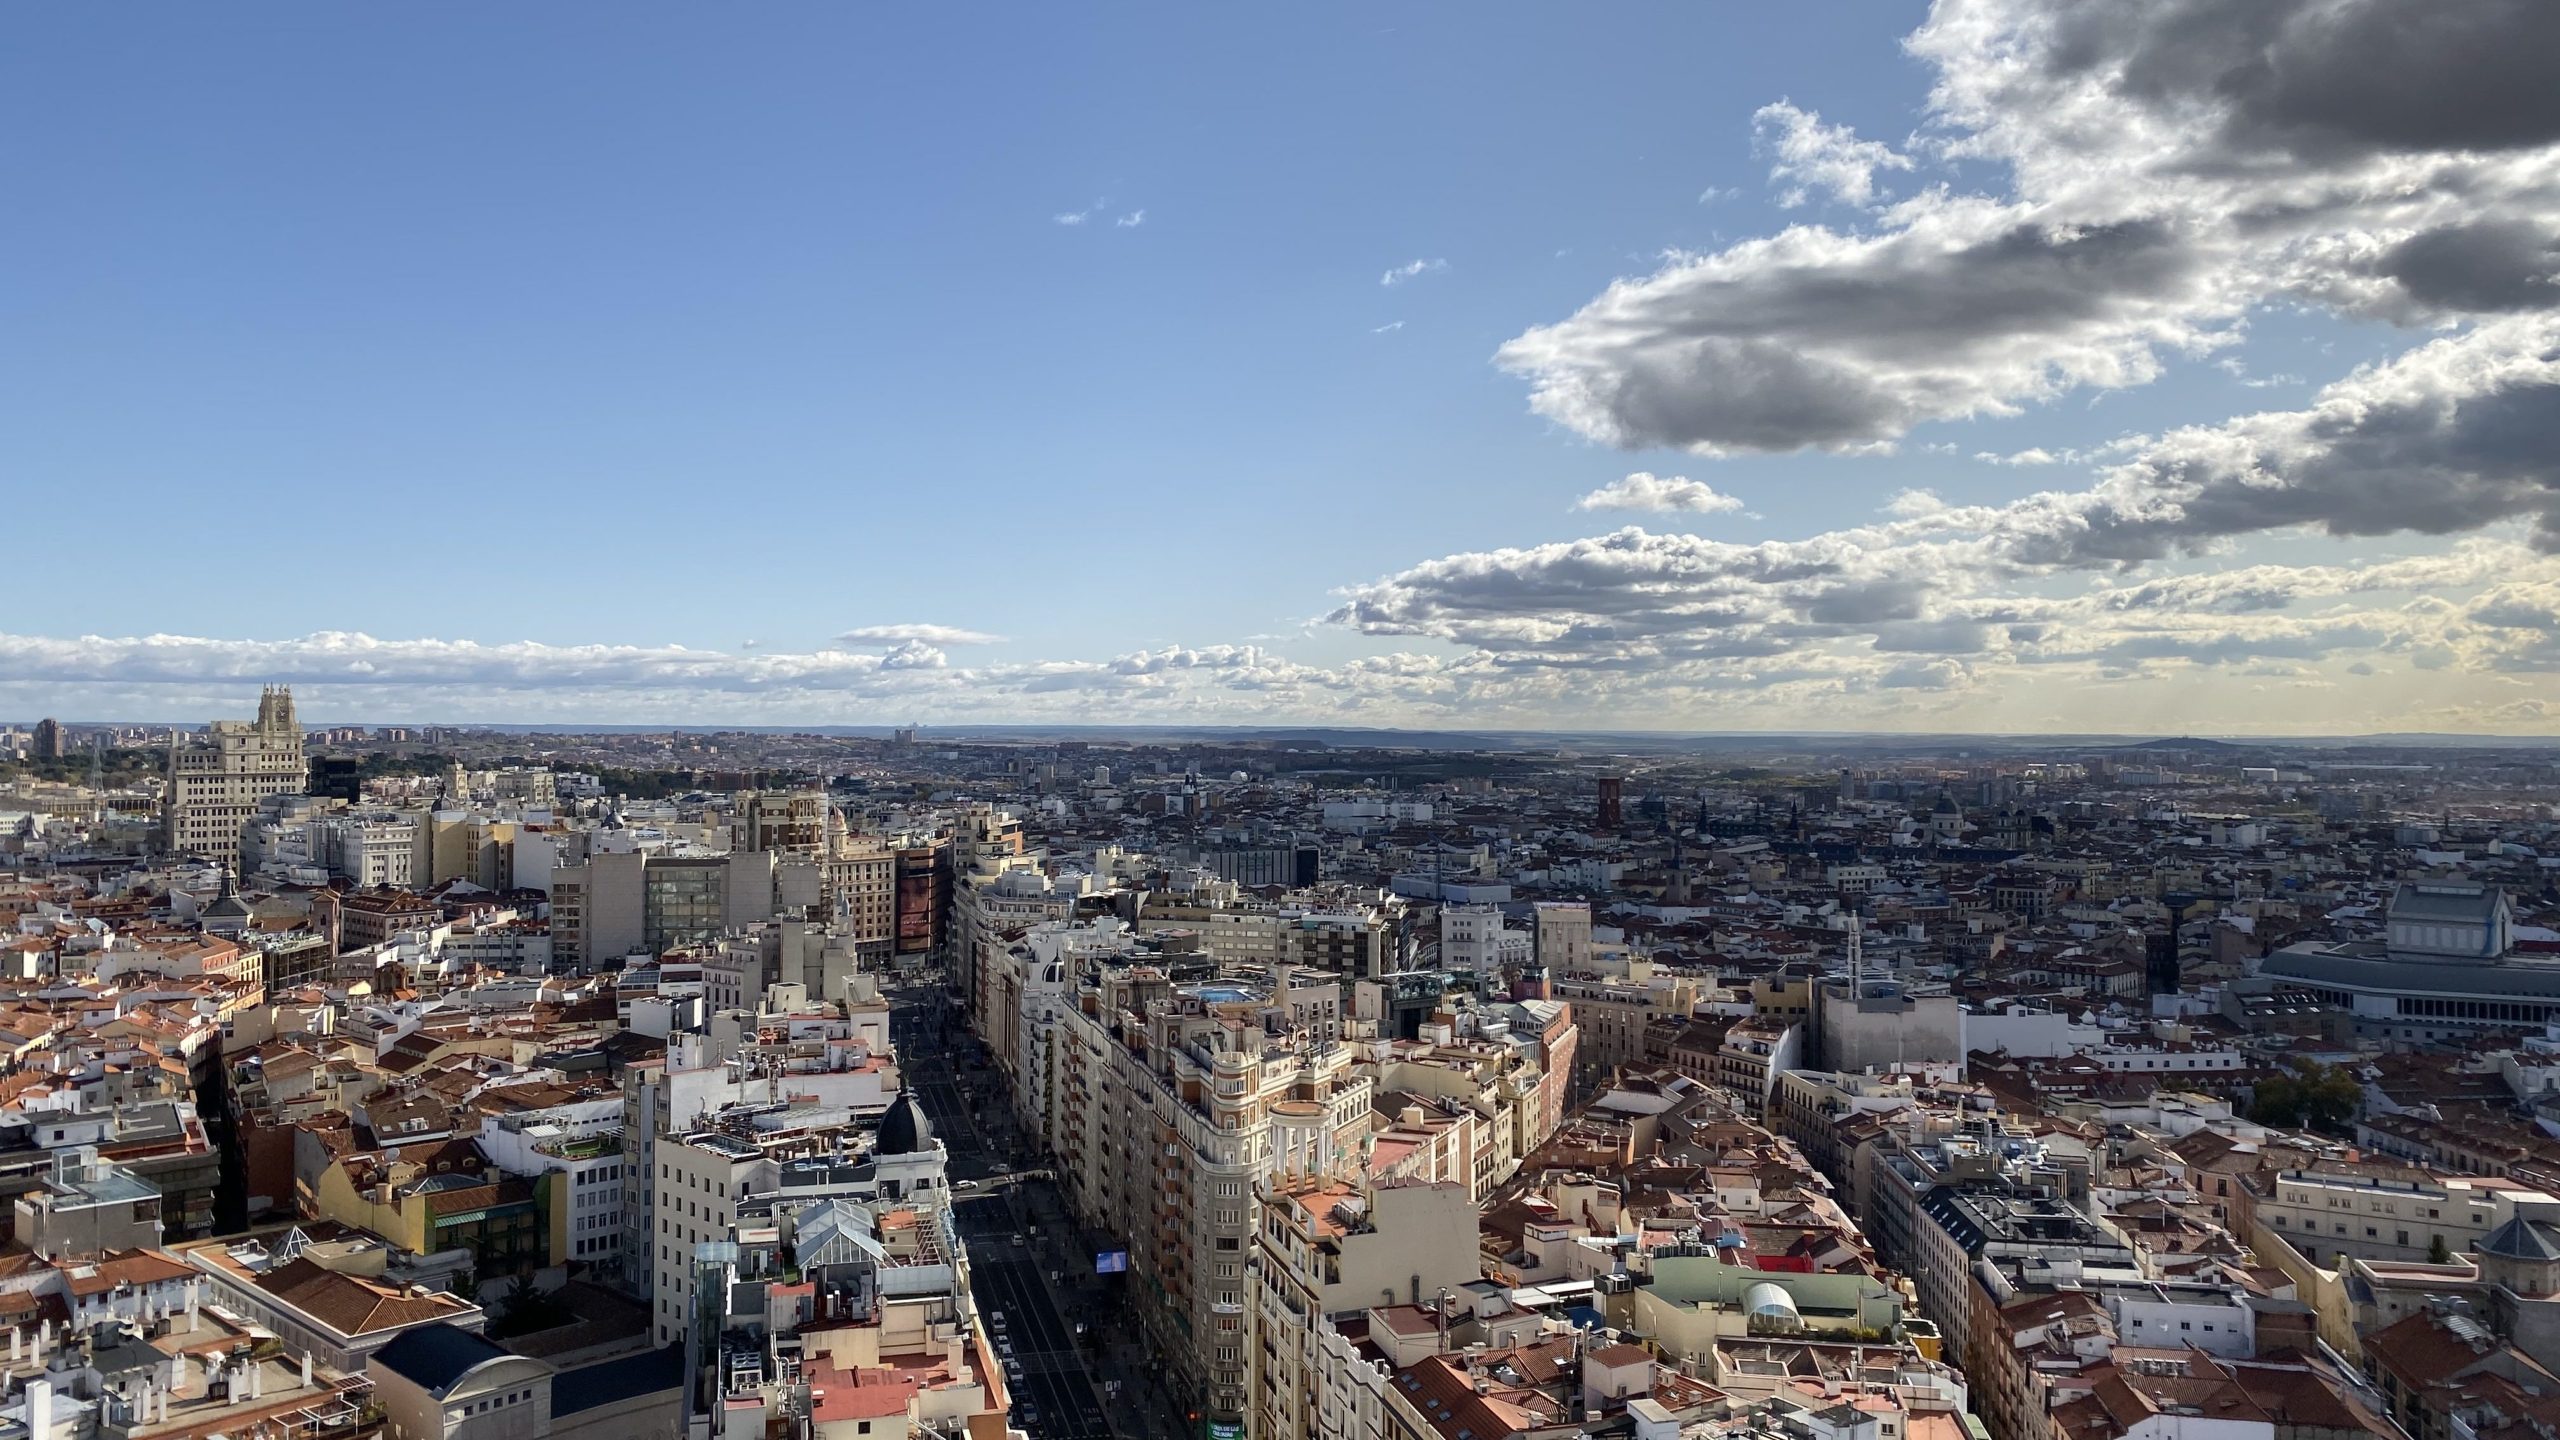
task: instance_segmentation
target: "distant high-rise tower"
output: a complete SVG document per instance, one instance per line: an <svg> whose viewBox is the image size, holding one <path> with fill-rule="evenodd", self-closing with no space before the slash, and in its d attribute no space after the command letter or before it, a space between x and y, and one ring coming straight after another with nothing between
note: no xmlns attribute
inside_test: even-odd
<svg viewBox="0 0 2560 1440"><path fill-rule="evenodd" d="M1596 826L1600 831L1616 831L1622 827L1622 802L1623 778L1616 776L1603 776L1598 779Z"/></svg>
<svg viewBox="0 0 2560 1440"><path fill-rule="evenodd" d="M62 726L57 720L49 717L39 721L34 728L32 738L32 757L41 760L61 759L67 754L67 748Z"/></svg>
<svg viewBox="0 0 2560 1440"><path fill-rule="evenodd" d="M306 792L308 778L302 732L296 721L290 690L279 686L264 689L255 722L213 721L200 741L172 745L168 759L168 785L164 808L165 844L172 853L196 856L233 869L238 866L243 831L267 798Z"/></svg>

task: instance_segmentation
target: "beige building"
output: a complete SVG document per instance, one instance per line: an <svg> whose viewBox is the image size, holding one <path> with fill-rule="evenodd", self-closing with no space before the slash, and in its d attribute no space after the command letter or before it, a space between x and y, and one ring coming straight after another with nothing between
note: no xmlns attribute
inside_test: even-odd
<svg viewBox="0 0 2560 1440"><path fill-rule="evenodd" d="M1284 953L1281 907L1245 892L1231 882L1217 881L1183 893L1156 891L1142 895L1138 922L1141 932L1153 934L1168 929L1187 929L1199 935L1201 949L1215 964L1261 968L1280 961Z"/></svg>
<svg viewBox="0 0 2560 1440"><path fill-rule="evenodd" d="M737 849L753 851L772 851L791 858L816 859L828 850L829 809L824 792L815 788L783 791L757 791L746 794L738 804Z"/></svg>
<svg viewBox="0 0 2560 1440"><path fill-rule="evenodd" d="M655 1344L680 1343L702 1319L695 1310L702 1267L698 1246L729 1240L739 1205L756 1173L771 1173L761 1149L724 1134L704 1130L691 1135L660 1138L654 1148L655 1233L648 1237L652 1250L652 1333Z"/></svg>
<svg viewBox="0 0 2560 1440"><path fill-rule="evenodd" d="M268 797L303 793L309 784L302 732L296 723L290 689L272 686L263 692L255 722L214 721L198 742L171 746L163 813L164 841L170 853L193 856L234 869L240 863L242 832Z"/></svg>
<svg viewBox="0 0 2560 1440"><path fill-rule="evenodd" d="M1368 1132L1372 1082L1355 1074L1350 1049L1268 1029L1287 1010L1244 978L1178 986L1159 967L1141 964L1103 964L1068 983L1053 1034L1056 1096L1047 1143L1070 1201L1086 1222L1127 1241L1129 1270L1163 1303L1143 1308L1168 1353L1184 1359L1185 1378L1202 1389L1212 1419L1242 1421L1249 1412L1247 1259L1257 1245L1256 1184L1274 1174L1335 1174L1359 1156Z"/></svg>
<svg viewBox="0 0 2560 1440"><path fill-rule="evenodd" d="M872 838L846 838L823 864L824 905L839 929L848 935L865 958L886 959L895 941L896 860L894 851Z"/></svg>
<svg viewBox="0 0 2560 1440"><path fill-rule="evenodd" d="M2333 1170L2283 1171L2274 1178L2271 1194L2244 1196L2243 1203L2255 1219L2316 1265L2335 1266L2341 1257L2373 1261L2412 1262L2425 1261L2438 1240L2449 1254L2469 1253L2484 1236L2521 1214L2545 1222L2560 1217L2560 1201L2530 1186L2487 1178L2440 1178L2415 1167L2367 1166Z"/></svg>
<svg viewBox="0 0 2560 1440"><path fill-rule="evenodd" d="M1317 1417L1331 1411L1336 1417L1355 1400L1345 1395L1328 1400L1322 1341L1333 1316L1385 1304L1427 1304L1481 1278L1474 1203L1466 1186L1447 1182L1370 1186L1328 1177L1281 1176L1266 1184L1259 1199L1258 1275L1253 1312L1257 1335L1248 1349L1252 1362L1250 1434L1256 1437L1298 1437L1318 1434Z"/></svg>
<svg viewBox="0 0 2560 1440"><path fill-rule="evenodd" d="M1534 959L1551 977L1587 973L1591 968L1593 953L1592 915L1588 902L1540 902L1535 905Z"/></svg>
<svg viewBox="0 0 2560 1440"><path fill-rule="evenodd" d="M728 931L774 918L776 859L770 852L741 852L724 855L646 855L633 851L597 853L583 863L555 868L551 877L553 954L584 966L602 965L632 954L658 955L672 945L706 942Z"/></svg>
<svg viewBox="0 0 2560 1440"><path fill-rule="evenodd" d="M436 1324L410 1330L368 1356L366 1373L375 1383L375 1399L384 1411L388 1440L534 1440L551 1434L552 1365L504 1350L484 1337L450 1325Z"/></svg>

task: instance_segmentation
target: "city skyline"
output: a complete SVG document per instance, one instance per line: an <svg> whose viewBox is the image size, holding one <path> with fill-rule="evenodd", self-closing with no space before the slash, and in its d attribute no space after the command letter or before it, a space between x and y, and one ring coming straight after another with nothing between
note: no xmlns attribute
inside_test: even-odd
<svg viewBox="0 0 2560 1440"><path fill-rule="evenodd" d="M768 14L752 27L662 10L410 18L295 10L122 28L76 11L24 17L0 70L0 115L53 138L0 161L26 216L0 243L14 340L0 350L0 465L58 541L20 557L21 594L0 621L0 713L94 721L236 714L261 685L293 685L306 723L1312 725L1477 730L2314 734L2560 731L2560 185L2560 112L2530 62L2560 44L2560 13L2506 0L2451 7L1939 1L1828 17L1633 5L1614 28L1532 8L1311 6L1251 17L1132 5L1105 17ZM95 521L127 509L158 526L148 564L102 562Z"/></svg>

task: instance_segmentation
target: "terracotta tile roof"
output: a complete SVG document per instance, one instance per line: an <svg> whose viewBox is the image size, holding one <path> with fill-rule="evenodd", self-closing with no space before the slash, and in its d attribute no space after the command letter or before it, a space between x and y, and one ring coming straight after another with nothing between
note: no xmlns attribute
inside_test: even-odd
<svg viewBox="0 0 2560 1440"><path fill-rule="evenodd" d="M2454 1380L2466 1372L2489 1362L2501 1348L2497 1337L2473 1318L2462 1315L2438 1315L2422 1309L2364 1338L2365 1353L2376 1364L2393 1372L2404 1384L2420 1388L2436 1382Z"/></svg>
<svg viewBox="0 0 2560 1440"><path fill-rule="evenodd" d="M1446 1440L1455 1440L1463 1433L1471 1440L1488 1440L1558 1423L1563 1419L1561 1408L1550 1398L1524 1386L1493 1385L1479 1392L1475 1378L1446 1357L1435 1356L1397 1372L1391 1381Z"/></svg>
<svg viewBox="0 0 2560 1440"><path fill-rule="evenodd" d="M432 1293L420 1296L357 1277L329 1271L307 1258L298 1258L257 1277L255 1287L349 1337L450 1318L468 1308L452 1298Z"/></svg>
<svg viewBox="0 0 2560 1440"><path fill-rule="evenodd" d="M148 1285L184 1279L196 1273L192 1268L175 1257L159 1251L146 1249L113 1253L93 1265L72 1266L65 1272L67 1288L72 1295L80 1297L108 1293L122 1287Z"/></svg>
<svg viewBox="0 0 2560 1440"><path fill-rule="evenodd" d="M820 1423L845 1420L869 1420L904 1414L921 1386L920 1378L908 1371L883 1367L864 1367L850 1373L819 1361L808 1364L805 1373L812 1392L812 1418Z"/></svg>

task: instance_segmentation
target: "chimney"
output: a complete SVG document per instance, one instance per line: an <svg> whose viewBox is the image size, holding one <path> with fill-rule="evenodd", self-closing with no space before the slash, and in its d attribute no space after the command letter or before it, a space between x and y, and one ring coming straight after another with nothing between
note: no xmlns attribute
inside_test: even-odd
<svg viewBox="0 0 2560 1440"><path fill-rule="evenodd" d="M38 1378L29 1380L25 1387L29 1429L32 1440L49 1440L53 1426L52 1407L52 1386L47 1379Z"/></svg>

